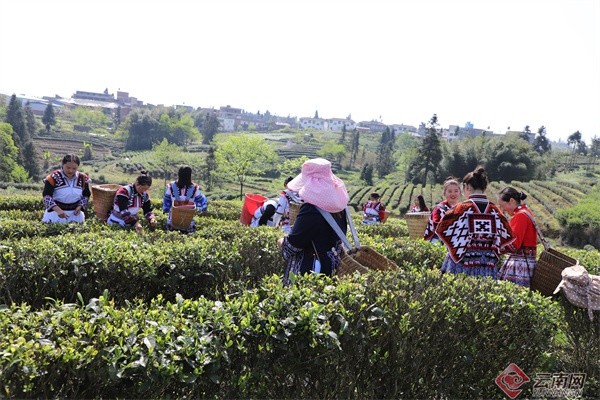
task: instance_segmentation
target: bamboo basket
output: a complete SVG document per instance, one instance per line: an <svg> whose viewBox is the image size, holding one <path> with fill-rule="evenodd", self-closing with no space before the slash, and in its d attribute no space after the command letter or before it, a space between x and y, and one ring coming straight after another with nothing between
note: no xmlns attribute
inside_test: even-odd
<svg viewBox="0 0 600 400"><path fill-rule="evenodd" d="M171 225L174 229L181 230L189 230L192 221L195 214L195 205L185 205L181 206L173 206L171 214Z"/></svg>
<svg viewBox="0 0 600 400"><path fill-rule="evenodd" d="M340 264L337 271L337 275L341 276L353 274L354 272L358 272L361 274L368 272L368 268L359 263L353 256L345 252L342 256Z"/></svg>
<svg viewBox="0 0 600 400"><path fill-rule="evenodd" d="M370 270L385 271L391 271L399 268L394 262L378 252L374 249L368 246L362 246L350 253L345 252L341 259L340 267L338 269L338 275L341 276L355 272L364 273Z"/></svg>
<svg viewBox="0 0 600 400"><path fill-rule="evenodd" d="M394 270L399 268L394 262L375 250L371 247L367 246L362 246L353 253L354 259L361 264L369 269L384 271Z"/></svg>
<svg viewBox="0 0 600 400"><path fill-rule="evenodd" d="M386 222L388 219L390 215L390 211L385 210L383 213L383 218L381 218L381 222L382 224L386 223Z"/></svg>
<svg viewBox="0 0 600 400"><path fill-rule="evenodd" d="M91 189L92 189L93 203L95 213L98 219L105 222L108 218L110 211L113 207L116 193L122 186L117 184L104 184L100 185L93 185Z"/></svg>
<svg viewBox="0 0 600 400"><path fill-rule="evenodd" d="M293 226L293 225L298 214L301 206L303 204L294 202L290 202L289 205L289 210L288 214L289 218L289 223L290 227Z"/></svg>
<svg viewBox="0 0 600 400"><path fill-rule="evenodd" d="M534 271L531 283L531 290L536 290L546 296L552 296L556 288L562 280L562 274L563 269L573 266L577 264L577 260L562 253L552 248L548 248L541 253Z"/></svg>
<svg viewBox="0 0 600 400"><path fill-rule="evenodd" d="M422 239L428 222L432 212L415 212L413 213L406 213L404 217L406 221L409 232L409 237L413 239Z"/></svg>

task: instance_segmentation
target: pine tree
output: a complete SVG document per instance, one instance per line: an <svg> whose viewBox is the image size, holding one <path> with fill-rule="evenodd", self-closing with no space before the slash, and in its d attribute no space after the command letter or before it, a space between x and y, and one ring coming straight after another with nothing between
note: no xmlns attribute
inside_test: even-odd
<svg viewBox="0 0 600 400"><path fill-rule="evenodd" d="M10 99L9 104L7 109L6 118L5 122L11 124L13 129L13 140L15 145L20 149L23 144L27 141L28 137L26 124L24 112L20 102L16 97L17 96L13 94Z"/></svg>
<svg viewBox="0 0 600 400"><path fill-rule="evenodd" d="M24 162L23 165L25 169L29 175L33 180L37 180L40 176L41 170L39 163L39 157L35 148L34 142L30 140L24 145L22 153Z"/></svg>
<svg viewBox="0 0 600 400"><path fill-rule="evenodd" d="M210 144L217 132L220 125L219 121L217 117L214 113L211 113L205 117L204 120L201 131L203 139L202 144Z"/></svg>
<svg viewBox="0 0 600 400"><path fill-rule="evenodd" d="M359 140L359 133L357 129L355 128L352 133L349 164L349 168L353 168L358 156L360 138Z"/></svg>
<svg viewBox="0 0 600 400"><path fill-rule="evenodd" d="M51 127L55 125L56 123L56 118L54 110L52 103L49 103L46 108L43 115L42 120L42 122L46 128L46 131L49 135Z"/></svg>
<svg viewBox="0 0 600 400"><path fill-rule="evenodd" d="M530 126L528 125L526 125L523 131L519 133L519 137L525 141L529 143L531 131L530 130Z"/></svg>
<svg viewBox="0 0 600 400"><path fill-rule="evenodd" d="M211 191L214 187L216 182L216 178L212 171L216 170L217 166L215 154L215 147L210 145L207 156L205 160L205 164L201 174L202 178L206 185L206 191Z"/></svg>
<svg viewBox="0 0 600 400"><path fill-rule="evenodd" d="M373 167L370 163L365 163L361 171L360 179L364 180L367 185L372 186L373 184Z"/></svg>
<svg viewBox="0 0 600 400"><path fill-rule="evenodd" d="M394 170L395 164L393 157L395 139L394 138L394 133L390 131L388 126L381 136L378 152L379 157L377 166L377 170L379 178L383 178Z"/></svg>
<svg viewBox="0 0 600 400"><path fill-rule="evenodd" d="M27 126L28 138L30 138L36 136L37 132L37 122L34 114L28 101L25 107L26 128Z"/></svg>
<svg viewBox="0 0 600 400"><path fill-rule="evenodd" d="M532 145L534 150L539 154L543 155L551 151L551 146L550 142L546 136L546 130L545 126L541 126L538 130L537 135L534 140Z"/></svg>
<svg viewBox="0 0 600 400"><path fill-rule="evenodd" d="M347 131L346 129L346 125L344 124L342 128L341 135L339 141L340 144L345 144L346 135Z"/></svg>
<svg viewBox="0 0 600 400"><path fill-rule="evenodd" d="M435 113L428 123L427 132L418 150L417 157L413 160L409 174L409 179L414 182L419 182L425 187L430 171L435 176L437 176L443 156L442 154L440 134L437 129L438 123L437 115Z"/></svg>

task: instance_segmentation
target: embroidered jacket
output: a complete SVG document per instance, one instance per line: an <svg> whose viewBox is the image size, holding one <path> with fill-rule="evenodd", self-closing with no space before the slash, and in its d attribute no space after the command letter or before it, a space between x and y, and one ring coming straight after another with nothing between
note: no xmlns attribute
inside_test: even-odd
<svg viewBox="0 0 600 400"><path fill-rule="evenodd" d="M58 169L49 174L44 180L43 198L44 206L47 211L52 211L53 207L58 205L62 210L75 210L79 205L85 210L91 194L89 186L90 179L88 175L76 170L74 177L69 180L62 170ZM63 201L57 201L54 197L59 194L58 192L71 189L71 193L67 193L66 197L60 196Z"/></svg>
<svg viewBox="0 0 600 400"><path fill-rule="evenodd" d="M179 188L176 181L168 183L163 199L163 212L166 213L170 211L173 206L177 206L191 204L193 203L198 211L206 211L208 203L206 196L200 192L200 189L198 185L194 183L190 186Z"/></svg>
<svg viewBox="0 0 600 400"><path fill-rule="evenodd" d="M435 231L442 242L447 246L449 255L454 262L460 262L468 250L490 250L498 255L505 252L507 247L515 241L510 225L499 208L488 200L485 195L471 195L468 200L460 203L446 212Z"/></svg>
<svg viewBox="0 0 600 400"><path fill-rule="evenodd" d="M136 191L133 184L129 184L120 188L116 193L113 207L112 214L121 219L128 225L133 225L138 221L137 210L141 208L146 219L149 220L154 217L152 210L152 206L147 192L141 194ZM131 212L135 209L135 213Z"/></svg>
<svg viewBox="0 0 600 400"><path fill-rule="evenodd" d="M363 214L364 218L371 218L375 217L379 220L383 219L384 215L385 207L380 200L368 200L363 206Z"/></svg>
<svg viewBox="0 0 600 400"><path fill-rule="evenodd" d="M446 200L444 200L437 204L433 209L424 234L424 240L431 241L432 239L437 237L435 233L437 226L442 219L446 213L451 207Z"/></svg>

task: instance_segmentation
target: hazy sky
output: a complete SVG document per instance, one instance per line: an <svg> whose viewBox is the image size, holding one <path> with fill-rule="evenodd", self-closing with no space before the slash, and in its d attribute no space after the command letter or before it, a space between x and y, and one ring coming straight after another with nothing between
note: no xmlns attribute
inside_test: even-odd
<svg viewBox="0 0 600 400"><path fill-rule="evenodd" d="M503 133L507 127L518 131L529 125L534 132L543 124L552 140L564 140L578 129L587 142L600 132L600 0L363 0L276 0L207 0L0 0L0 93L13 94L70 96L77 90L115 93L120 89L146 103L170 105L180 104L217 108L225 105L285 116L312 117L317 110L322 118L345 118L350 114L355 121L378 119L387 124L402 123L417 126L436 113L441 126L472 124Z"/></svg>

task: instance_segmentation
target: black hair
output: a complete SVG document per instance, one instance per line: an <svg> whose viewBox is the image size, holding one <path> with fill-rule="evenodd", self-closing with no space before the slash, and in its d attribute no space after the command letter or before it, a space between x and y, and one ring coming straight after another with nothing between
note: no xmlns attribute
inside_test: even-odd
<svg viewBox="0 0 600 400"><path fill-rule="evenodd" d="M429 211L429 210L425 202L423 195L419 194L416 199L418 200L419 206L420 211Z"/></svg>
<svg viewBox="0 0 600 400"><path fill-rule="evenodd" d="M147 171L143 170L141 172L140 170L140 175L137 177L135 182L140 185L144 185L151 186L152 184L152 177L147 174Z"/></svg>
<svg viewBox="0 0 600 400"><path fill-rule="evenodd" d="M80 159L77 155L73 154L68 154L64 156L62 161L62 165L64 165L69 162L73 162L77 164L79 167L80 163Z"/></svg>
<svg viewBox="0 0 600 400"><path fill-rule="evenodd" d="M487 174L482 166L478 166L475 170L466 174L463 179L463 184L469 184L473 189L485 191L489 182L488 179Z"/></svg>
<svg viewBox="0 0 600 400"><path fill-rule="evenodd" d="M287 185L290 181L294 179L294 177L290 176L286 178L284 182L284 185L287 186Z"/></svg>
<svg viewBox="0 0 600 400"><path fill-rule="evenodd" d="M186 165L179 168L178 173L178 177L177 186L180 188L191 186L192 182L192 169L191 167Z"/></svg>
<svg viewBox="0 0 600 400"><path fill-rule="evenodd" d="M512 198L519 204L524 200L527 198L527 194L521 191L521 192L512 187L506 187L500 191L499 196L500 200L507 202Z"/></svg>
<svg viewBox="0 0 600 400"><path fill-rule="evenodd" d="M380 197L379 193L375 192L373 192L370 194L370 198L371 197L377 200L377 199L381 198Z"/></svg>

